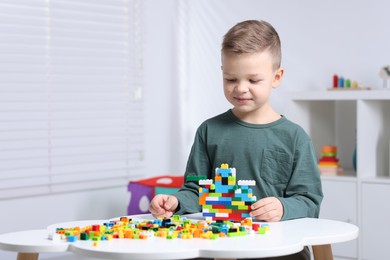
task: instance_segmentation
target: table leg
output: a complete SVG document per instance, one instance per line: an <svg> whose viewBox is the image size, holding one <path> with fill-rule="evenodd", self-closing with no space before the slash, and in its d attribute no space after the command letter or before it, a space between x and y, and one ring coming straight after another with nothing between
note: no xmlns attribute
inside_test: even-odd
<svg viewBox="0 0 390 260"><path fill-rule="evenodd" d="M314 257L315 260L333 260L333 258L332 249L330 244L325 244L327 245L320 245L312 246Z"/></svg>
<svg viewBox="0 0 390 260"><path fill-rule="evenodd" d="M38 260L38 258L39 254L37 253L18 253L17 258L17 260Z"/></svg>

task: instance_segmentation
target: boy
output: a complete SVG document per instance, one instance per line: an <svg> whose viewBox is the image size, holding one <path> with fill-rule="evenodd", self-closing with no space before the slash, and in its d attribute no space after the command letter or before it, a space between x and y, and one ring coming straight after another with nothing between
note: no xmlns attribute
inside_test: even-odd
<svg viewBox="0 0 390 260"><path fill-rule="evenodd" d="M203 122L198 128L187 164L185 177L206 175L208 179L214 179L214 169L224 162L237 169L237 180L255 180L257 185L252 187L253 193L259 200L252 205L250 215L255 219L269 222L306 217L318 217L320 205L323 196L317 162L311 140L301 127L275 112L270 103L269 98L272 90L278 87L283 77L284 71L281 67L281 46L278 34L270 24L264 21L249 20L237 24L228 31L224 37L221 50L224 94L226 98L234 107L230 110ZM157 195L151 202L149 209L154 216L170 217L173 213L178 214L193 213L201 211L198 201L198 184L194 182L186 182L178 192L172 195ZM309 259L307 247L302 252L285 259Z"/></svg>

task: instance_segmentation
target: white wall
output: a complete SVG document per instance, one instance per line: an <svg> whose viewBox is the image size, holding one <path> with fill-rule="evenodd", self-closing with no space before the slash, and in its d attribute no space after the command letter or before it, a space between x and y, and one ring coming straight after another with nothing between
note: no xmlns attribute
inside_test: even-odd
<svg viewBox="0 0 390 260"><path fill-rule="evenodd" d="M177 82L176 67L175 63L176 59L175 52L177 48L175 36L177 23L177 0L148 0L143 1L145 30L143 35L145 42L144 50L145 66L145 88L146 116L145 120L147 175L172 174L182 174L184 170L181 164L178 160L179 124L178 120L179 114L177 103Z"/></svg>

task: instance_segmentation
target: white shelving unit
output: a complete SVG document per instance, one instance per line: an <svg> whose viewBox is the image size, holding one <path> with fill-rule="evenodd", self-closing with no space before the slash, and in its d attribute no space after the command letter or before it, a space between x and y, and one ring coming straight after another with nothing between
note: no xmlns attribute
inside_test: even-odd
<svg viewBox="0 0 390 260"><path fill-rule="evenodd" d="M312 91L291 93L291 107L288 118L302 126L312 138L318 158L320 158L322 145L336 145L341 166L345 172L343 176L322 177L324 196L320 217L339 220L354 223L360 227L359 240L333 246L334 255L339 258L372 260L381 259L390 259L390 252L387 248L388 242L390 211L387 201L390 196L389 154L390 132L390 91L382 90L327 90L323 91ZM353 156L355 147L357 154L357 169L353 168Z"/></svg>

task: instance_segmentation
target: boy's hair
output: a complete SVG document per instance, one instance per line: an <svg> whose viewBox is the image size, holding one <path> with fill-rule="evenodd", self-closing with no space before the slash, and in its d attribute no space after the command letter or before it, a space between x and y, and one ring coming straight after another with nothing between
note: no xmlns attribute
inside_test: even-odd
<svg viewBox="0 0 390 260"><path fill-rule="evenodd" d="M273 59L273 67L275 70L279 68L281 64L281 42L278 34L271 24L267 22L259 20L248 20L236 24L224 35L221 50L223 54L233 53L234 54L251 54L265 51L269 51Z"/></svg>

